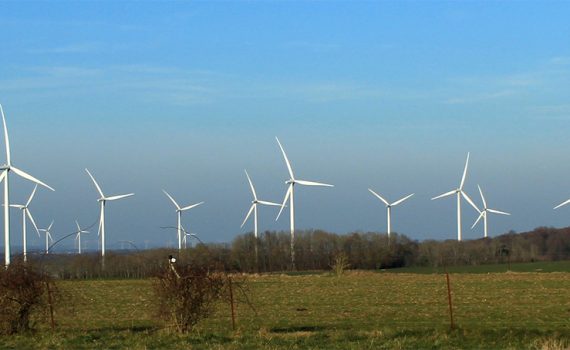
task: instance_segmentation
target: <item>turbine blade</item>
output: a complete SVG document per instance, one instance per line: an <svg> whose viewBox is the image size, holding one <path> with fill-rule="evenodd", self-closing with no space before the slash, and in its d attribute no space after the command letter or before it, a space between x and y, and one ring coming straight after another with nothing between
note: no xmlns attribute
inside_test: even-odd
<svg viewBox="0 0 570 350"><path fill-rule="evenodd" d="M478 185L479 192L483 203L484 209L486 209L487 208L487 204L484 196L480 186Z"/></svg>
<svg viewBox="0 0 570 350"><path fill-rule="evenodd" d="M180 209L181 211L185 211L193 208L205 203L203 200L202 202L201 202L191 205L185 207Z"/></svg>
<svg viewBox="0 0 570 350"><path fill-rule="evenodd" d="M14 204L10 204L9 207L21 209L25 208L25 206L23 205ZM4 206L3 204L2 206Z"/></svg>
<svg viewBox="0 0 570 350"><path fill-rule="evenodd" d="M9 170L13 171L20 176L30 181L35 182L35 183L43 186L53 191L55 191L53 188L39 180L27 173L17 168L12 166Z"/></svg>
<svg viewBox="0 0 570 350"><path fill-rule="evenodd" d="M395 206L403 202L414 195L415 194L411 194L391 204L391 206Z"/></svg>
<svg viewBox="0 0 570 350"><path fill-rule="evenodd" d="M482 211L475 205L475 204L467 194L463 191L460 192L460 193L469 204L479 213Z"/></svg>
<svg viewBox="0 0 570 350"><path fill-rule="evenodd" d="M259 204L270 206L280 206L282 205L277 203L265 201L258 201Z"/></svg>
<svg viewBox="0 0 570 350"><path fill-rule="evenodd" d="M52 220L52 221L48 227L47 229L48 233L51 229L54 223L54 220Z"/></svg>
<svg viewBox="0 0 570 350"><path fill-rule="evenodd" d="M469 160L469 156L470 156L469 152L468 152L465 166L462 178L459 189L462 190L463 188L464 183L466 178L468 166Z"/></svg>
<svg viewBox="0 0 570 350"><path fill-rule="evenodd" d="M10 145L5 117L2 106L0 104L0 113L2 116L3 125L5 141L7 161L7 165L11 165L11 156Z"/></svg>
<svg viewBox="0 0 570 350"><path fill-rule="evenodd" d="M371 189L369 188L368 190L375 196L379 199L384 203L385 203L386 206L390 206L389 205L388 201L384 199L384 198L377 193Z"/></svg>
<svg viewBox="0 0 570 350"><path fill-rule="evenodd" d="M255 207L255 204L252 204L240 227L243 227L251 214L253 211Z"/></svg>
<svg viewBox="0 0 570 350"><path fill-rule="evenodd" d="M104 198L105 197L100 187L93 176L92 175L87 168L85 170L88 174L92 180L95 185L97 190L102 198Z"/></svg>
<svg viewBox="0 0 570 350"><path fill-rule="evenodd" d="M130 194L119 195L108 197L103 199L107 201L112 201L121 199L133 196L135 194L133 193L128 193Z"/></svg>
<svg viewBox="0 0 570 350"><path fill-rule="evenodd" d="M256 192L250 177L247 172L247 170L244 170L250 186L254 199L257 200L257 197Z"/></svg>
<svg viewBox="0 0 570 350"><path fill-rule="evenodd" d="M28 207L33 199L37 189L38 185L36 184L26 204L24 205L27 207Z"/></svg>
<svg viewBox="0 0 570 350"><path fill-rule="evenodd" d="M79 224L77 220L75 220L76 225L79 233L80 231L81 233L81 229Z"/></svg>
<svg viewBox="0 0 570 350"><path fill-rule="evenodd" d="M472 226L471 229L473 229L485 214L485 211L481 211L480 214L477 219Z"/></svg>
<svg viewBox="0 0 570 350"><path fill-rule="evenodd" d="M301 185L310 186L315 186L330 187L334 187L334 185L322 183L310 181L300 180L295 180L295 182Z"/></svg>
<svg viewBox="0 0 570 350"><path fill-rule="evenodd" d="M557 209L569 203L570 203L570 199L562 203L555 207L553 208L556 209Z"/></svg>
<svg viewBox="0 0 570 350"><path fill-rule="evenodd" d="M0 182L3 181L7 174L7 171L5 170L4 169L0 175Z"/></svg>
<svg viewBox="0 0 570 350"><path fill-rule="evenodd" d="M174 199L167 191L163 190L163 191L165 194L172 202L175 206L177 210L180 210L181 209L177 202Z"/></svg>
<svg viewBox="0 0 570 350"><path fill-rule="evenodd" d="M293 188L293 184L290 184L285 196L282 204L278 214L276 218L276 222L278 220L282 212L285 207L285 205L287 201L288 200L290 195Z"/></svg>
<svg viewBox="0 0 570 350"><path fill-rule="evenodd" d="M278 138L276 137L277 142L281 150L283 155L289 172L291 179L294 179L294 175L292 169L292 168L285 152Z"/></svg>
<svg viewBox="0 0 570 350"><path fill-rule="evenodd" d="M40 236L40 234L38 228L34 219L29 210L26 210L26 213L28 218L32 224L38 235L39 238Z"/></svg>
<svg viewBox="0 0 570 350"><path fill-rule="evenodd" d="M497 210L491 209L487 209L489 212L502 215L512 215L509 213Z"/></svg>
<svg viewBox="0 0 570 350"><path fill-rule="evenodd" d="M454 190L447 192L438 196L431 198L431 200L433 200L449 196L454 194L458 191L457 190Z"/></svg>

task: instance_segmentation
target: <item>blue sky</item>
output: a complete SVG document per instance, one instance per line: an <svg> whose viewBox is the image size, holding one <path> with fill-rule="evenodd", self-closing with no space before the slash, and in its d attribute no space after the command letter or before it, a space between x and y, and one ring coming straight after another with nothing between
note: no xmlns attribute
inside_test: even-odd
<svg viewBox="0 0 570 350"><path fill-rule="evenodd" d="M429 198L458 186L467 151L472 155L466 190L480 203L475 185L482 185L490 206L513 213L511 217L490 218L490 234L529 230L541 225L566 226L570 221L570 207L553 212L552 207L570 197L570 142L568 136L570 117L570 2L150 2L0 2L0 99L8 118L14 163L57 188L55 193L40 191L31 209L41 227L55 219L54 236L72 232L75 218L88 225L97 219L96 193L83 169L88 166L108 193L136 192L136 197L108 205L108 241L129 240L162 243L175 240L175 233L159 228L175 224L175 213L160 189L169 190L182 204L207 201L184 217L184 224L207 241L228 241L249 228L238 228L249 206L250 195L243 169L249 170L261 197L279 202L285 192L286 168L273 137L280 136L299 178L334 183L335 189L301 188L296 192L297 228L320 228L340 233L356 230L385 231L385 210L367 191L368 186L393 200L415 191L415 197L393 211L393 229L416 239L455 238L455 202L451 199L432 202ZM260 218L260 229L287 230L287 217L274 222L275 210L263 208ZM24 181L14 180L12 202L23 201L33 187ZM464 237L479 238L483 229L468 230L476 214L465 209ZM13 231L20 232L19 213L13 212Z"/></svg>

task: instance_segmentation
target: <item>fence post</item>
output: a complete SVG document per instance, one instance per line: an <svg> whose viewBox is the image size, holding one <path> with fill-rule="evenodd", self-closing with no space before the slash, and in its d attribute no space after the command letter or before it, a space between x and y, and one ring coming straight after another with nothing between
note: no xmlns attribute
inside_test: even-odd
<svg viewBox="0 0 570 350"><path fill-rule="evenodd" d="M48 298L48 302L50 315L50 319L51 329L54 330L55 330L55 323L54 316L53 303L51 291L49 281L46 280L46 285Z"/></svg>
<svg viewBox="0 0 570 350"><path fill-rule="evenodd" d="M454 329L453 310L452 303L451 290L449 274L447 270L447 265L445 268L446 279L447 283L447 287L448 301L449 306L450 324L450 329L452 330Z"/></svg>
<svg viewBox="0 0 570 350"><path fill-rule="evenodd" d="M235 332L236 327L235 312L235 308L233 295L233 291L232 280L230 276L228 276L229 285L230 301L231 310L232 324L232 328Z"/></svg>

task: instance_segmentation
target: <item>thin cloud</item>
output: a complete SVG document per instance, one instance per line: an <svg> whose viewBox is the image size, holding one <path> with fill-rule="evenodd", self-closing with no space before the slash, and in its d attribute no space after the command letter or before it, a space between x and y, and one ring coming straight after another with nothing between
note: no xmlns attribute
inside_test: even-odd
<svg viewBox="0 0 570 350"><path fill-rule="evenodd" d="M102 45L97 43L84 43L80 44L76 44L57 47L32 49L27 50L28 53L33 54L81 54L101 52L102 50Z"/></svg>

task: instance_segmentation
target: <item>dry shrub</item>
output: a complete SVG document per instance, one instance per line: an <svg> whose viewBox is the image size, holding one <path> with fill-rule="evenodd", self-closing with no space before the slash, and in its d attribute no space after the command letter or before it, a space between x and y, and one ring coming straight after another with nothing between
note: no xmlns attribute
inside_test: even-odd
<svg viewBox="0 0 570 350"><path fill-rule="evenodd" d="M186 333L191 330L200 320L209 316L214 310L215 303L223 299L225 286L227 280L224 273L216 272L210 272L207 268L192 266L179 266L174 269L174 267L166 267L157 277L154 287L158 310L159 317L174 327L179 333Z"/></svg>
<svg viewBox="0 0 570 350"><path fill-rule="evenodd" d="M19 262L14 262L6 268L0 268L0 334L14 334L32 329L31 321L32 317L35 312L39 312L45 309L47 305L47 298L43 298L47 290L48 276L29 265Z"/></svg>
<svg viewBox="0 0 570 350"><path fill-rule="evenodd" d="M343 275L346 269L347 269L351 266L348 262L348 257L344 252L340 252L335 255L335 256L331 265L331 268L334 275L339 276Z"/></svg>
<svg viewBox="0 0 570 350"><path fill-rule="evenodd" d="M570 349L570 343L567 342L562 339L552 338L542 338L544 339L539 339L534 342L534 348L538 350L566 350Z"/></svg>

